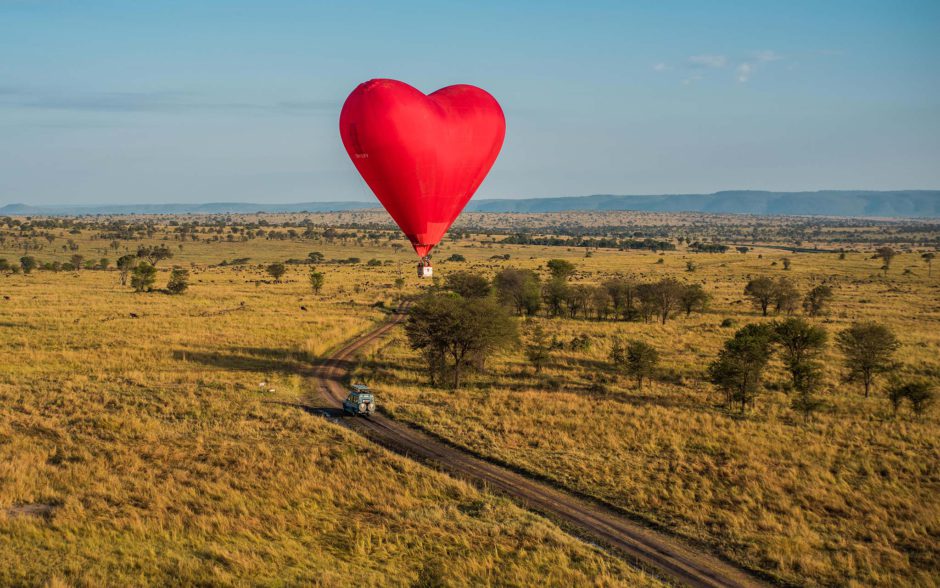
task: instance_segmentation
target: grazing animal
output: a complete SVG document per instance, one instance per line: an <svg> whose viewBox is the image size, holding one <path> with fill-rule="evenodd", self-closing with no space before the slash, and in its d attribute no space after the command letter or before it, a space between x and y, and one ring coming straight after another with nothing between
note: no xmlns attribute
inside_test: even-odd
<svg viewBox="0 0 940 588"><path fill-rule="evenodd" d="M305 311L307 311L307 308L304 306L300 306L300 310Z"/></svg>
<svg viewBox="0 0 940 588"><path fill-rule="evenodd" d="M139 318L139 315L135 313L131 312L130 315L131 318Z"/></svg>

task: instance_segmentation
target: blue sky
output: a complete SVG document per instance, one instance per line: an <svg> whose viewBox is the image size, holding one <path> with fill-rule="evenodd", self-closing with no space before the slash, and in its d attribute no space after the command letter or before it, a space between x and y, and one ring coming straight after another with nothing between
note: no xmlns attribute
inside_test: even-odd
<svg viewBox="0 0 940 588"><path fill-rule="evenodd" d="M336 124L342 101L359 82L375 77L399 78L427 92L454 83L471 83L487 89L502 103L509 127L503 152L477 197L707 192L725 189L880 189L940 187L940 11L939 1L561 2L285 2L109 2L0 0L0 202L59 203L364 200L372 197L342 150Z"/></svg>

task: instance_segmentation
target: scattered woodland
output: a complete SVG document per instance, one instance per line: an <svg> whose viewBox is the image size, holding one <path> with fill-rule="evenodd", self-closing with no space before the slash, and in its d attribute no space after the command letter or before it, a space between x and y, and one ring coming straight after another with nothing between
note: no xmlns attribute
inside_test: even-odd
<svg viewBox="0 0 940 588"><path fill-rule="evenodd" d="M594 498L784 585L938 585L940 564L940 269L931 267L940 243L940 224L927 220L875 220L648 213L465 214L434 254L435 279L417 279L411 247L381 213L364 211L325 214L0 218L0 523L1 584L204 583L382 583L389 577L424 586L464 577L471 584L655 585L657 580L564 533L555 524L498 497L383 450L310 410L320 401L311 382L317 361L343 342L406 308L405 324L363 356L352 377L373 387L381 411L486 458Z"/></svg>

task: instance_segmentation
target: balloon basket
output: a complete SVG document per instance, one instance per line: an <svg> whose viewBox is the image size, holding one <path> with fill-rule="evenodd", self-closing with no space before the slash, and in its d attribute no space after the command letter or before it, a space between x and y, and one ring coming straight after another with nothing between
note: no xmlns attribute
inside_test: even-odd
<svg viewBox="0 0 940 588"><path fill-rule="evenodd" d="M417 273L419 278L429 278L433 277L433 269L429 258L424 258L418 263L417 268Z"/></svg>

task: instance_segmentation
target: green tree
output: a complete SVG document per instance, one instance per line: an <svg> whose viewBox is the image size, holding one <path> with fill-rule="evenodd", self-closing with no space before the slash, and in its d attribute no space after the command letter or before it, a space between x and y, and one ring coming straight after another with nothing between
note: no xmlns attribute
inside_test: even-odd
<svg viewBox="0 0 940 588"><path fill-rule="evenodd" d="M266 267L266 272L273 278L275 283L279 283L281 278L286 272L286 268L285 264L278 262L270 264Z"/></svg>
<svg viewBox="0 0 940 588"><path fill-rule="evenodd" d="M825 284L821 284L814 287L808 292L803 301L803 307L805 312L810 316L818 316L824 314L833 297L833 291L831 287Z"/></svg>
<svg viewBox="0 0 940 588"><path fill-rule="evenodd" d="M769 307L774 300L776 293L776 283L769 277L762 276L751 279L745 287L744 294L750 298L756 307L760 309L763 316L767 316Z"/></svg>
<svg viewBox="0 0 940 588"><path fill-rule="evenodd" d="M507 268L499 272L494 279L494 285L500 302L512 307L518 315L526 315L531 316L538 312L541 305L541 289L538 276L530 270Z"/></svg>
<svg viewBox="0 0 940 588"><path fill-rule="evenodd" d="M922 259L924 260L928 267L928 277L931 277L932 271L932 262L936 255L935 252L926 252L921 255Z"/></svg>
<svg viewBox="0 0 940 588"><path fill-rule="evenodd" d="M325 258L323 254L317 251L308 253L308 263L319 263L323 262Z"/></svg>
<svg viewBox="0 0 940 588"><path fill-rule="evenodd" d="M137 262L136 256L128 254L120 257L117 261L116 264L119 271L120 278L120 282L122 286L127 284L127 279L129 274L135 266Z"/></svg>
<svg viewBox="0 0 940 588"><path fill-rule="evenodd" d="M683 287L680 296L680 305L685 312L688 318L694 310L704 311L709 301L710 297L704 290L702 286L698 284L691 284Z"/></svg>
<svg viewBox="0 0 940 588"><path fill-rule="evenodd" d="M467 271L458 271L449 273L445 276L444 285L445 288L460 295L465 298L479 298L487 296L490 291L490 284L486 277L479 274Z"/></svg>
<svg viewBox="0 0 940 588"><path fill-rule="evenodd" d="M895 250L890 247L885 246L877 249L874 256L875 259L882 259L883 263L882 269L886 274L890 268L892 260L896 257L897 253Z"/></svg>
<svg viewBox="0 0 940 588"><path fill-rule="evenodd" d="M518 339L515 322L509 317L505 309L491 298L466 299L453 293L435 293L424 297L409 309L409 317L404 327L412 349L421 351L428 361L428 368L432 371L441 370L449 361L452 377L452 384L455 389L460 385L462 368L475 358L481 364L492 353ZM432 381L438 379L432 372Z"/></svg>
<svg viewBox="0 0 940 588"><path fill-rule="evenodd" d="M525 354L528 361L533 365L536 374L540 374L544 365L550 360L551 348L546 332L540 324L537 324L531 329L525 349Z"/></svg>
<svg viewBox="0 0 940 588"><path fill-rule="evenodd" d="M137 252L137 257L146 260L151 265L155 267L161 261L173 257L172 251L165 245L148 246L139 246Z"/></svg>
<svg viewBox="0 0 940 588"><path fill-rule="evenodd" d="M685 286L673 278L666 278L652 284L646 284L637 291L643 308L647 317L651 314L655 315L660 319L661 323L665 324L674 311L680 307Z"/></svg>
<svg viewBox="0 0 940 588"><path fill-rule="evenodd" d="M138 293L152 290L153 285L156 279L157 271L154 266L145 261L139 261L131 273L131 285L134 289Z"/></svg>
<svg viewBox="0 0 940 588"><path fill-rule="evenodd" d="M316 268L310 268L309 280L312 291L316 294L320 294L325 283L325 275L323 272L319 272Z"/></svg>
<svg viewBox="0 0 940 588"><path fill-rule="evenodd" d="M621 318L625 320L635 320L637 313L635 301L636 297L636 284L625 278L619 277L606 281L603 285L609 295L613 311L617 318Z"/></svg>
<svg viewBox="0 0 940 588"><path fill-rule="evenodd" d="M549 313L553 316L560 316L564 314L565 304L569 294L569 285L564 279L556 278L552 278L542 287L542 294Z"/></svg>
<svg viewBox="0 0 940 588"><path fill-rule="evenodd" d="M189 271L176 265L172 270L169 280L166 287L167 291L172 294L182 294L188 289L189 283Z"/></svg>
<svg viewBox="0 0 940 588"><path fill-rule="evenodd" d="M837 343L845 358L845 365L848 370L847 381L861 381L864 387L866 397L869 397L871 389L877 375L891 370L894 366L893 356L899 346L897 338L886 326L872 322L855 323L837 335Z"/></svg>
<svg viewBox="0 0 940 588"><path fill-rule="evenodd" d="M576 267L569 261L562 259L551 259L546 262L546 266L554 279L566 280L576 271Z"/></svg>
<svg viewBox="0 0 940 588"><path fill-rule="evenodd" d="M823 404L814 396L822 386L822 365L818 360L820 354L824 351L828 337L827 333L822 327L810 324L805 319L793 317L774 323L773 328L776 342L780 345L782 360L791 378L791 383L796 394L791 404L794 409L803 413L806 418Z"/></svg>
<svg viewBox="0 0 940 588"><path fill-rule="evenodd" d="M719 352L719 356L710 364L708 369L710 380L713 384L725 393L726 403L729 407L735 403L740 403L740 409L743 414L749 404L753 402L759 392L764 371L772 355L773 331L766 325L750 324L737 331L733 338L725 342L723 349Z"/></svg>
<svg viewBox="0 0 940 588"><path fill-rule="evenodd" d="M635 379L637 388L641 390L644 379L648 379L654 376L659 360L659 354L655 347L642 341L636 340L630 340L624 345L617 337L611 349L610 358L615 367L623 371L629 376Z"/></svg>
<svg viewBox="0 0 940 588"><path fill-rule="evenodd" d="M70 257L70 262L75 269L77 271L81 270L83 266L84 262L84 257L79 254L75 254Z"/></svg>
<svg viewBox="0 0 940 588"><path fill-rule="evenodd" d="M32 272L38 265L37 261L34 257L30 256L25 256L20 258L20 266L24 274L28 274Z"/></svg>
<svg viewBox="0 0 940 588"><path fill-rule="evenodd" d="M787 278L780 277L774 284L773 302L775 307L775 312L779 313L782 312L790 316L796 310L800 302L801 298L800 294L793 282Z"/></svg>

